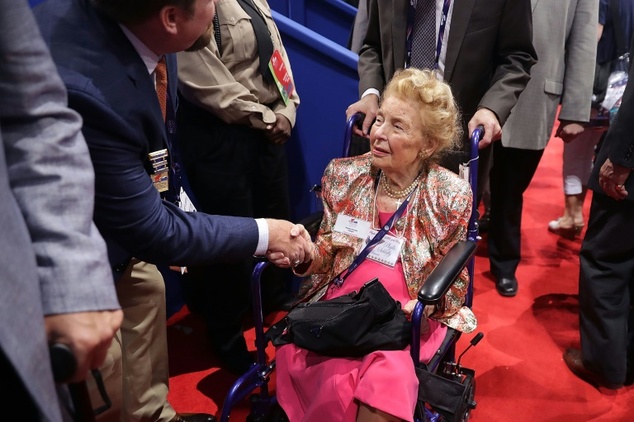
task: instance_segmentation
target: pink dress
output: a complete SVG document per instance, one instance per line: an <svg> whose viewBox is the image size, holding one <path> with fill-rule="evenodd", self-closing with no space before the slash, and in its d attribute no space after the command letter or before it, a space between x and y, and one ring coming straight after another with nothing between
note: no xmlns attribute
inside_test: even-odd
<svg viewBox="0 0 634 422"><path fill-rule="evenodd" d="M360 402L407 421L412 421L417 398L418 384L409 348L395 351L376 351L359 358L340 358L322 356L290 344L278 348L276 352L277 372L277 398L291 422L338 422L355 422ZM392 268L367 258L345 281L341 287L330 286L323 299L330 299L359 290L364 283L377 276L392 297L403 305L410 300L400 260ZM430 330L421 336L421 361L428 361L433 356L445 337L447 327L433 320L429 320ZM379 219L383 225L392 214L380 212Z"/></svg>

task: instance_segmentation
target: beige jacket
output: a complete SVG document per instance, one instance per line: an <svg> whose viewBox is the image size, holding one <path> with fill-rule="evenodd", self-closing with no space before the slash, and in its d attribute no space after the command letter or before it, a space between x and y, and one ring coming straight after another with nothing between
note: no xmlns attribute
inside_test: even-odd
<svg viewBox="0 0 634 422"><path fill-rule="evenodd" d="M265 129L266 125L275 123L277 113L284 115L294 127L299 99L295 88L286 106L275 84L265 82L259 72L259 60L255 35L248 15L236 0L219 0L216 7L219 21L221 41L220 52L213 37L209 45L203 49L195 52L182 52L178 54L179 90L184 97L194 104L214 114L229 124L244 124L257 129ZM289 73L292 79L291 67L278 30L272 17L270 8L266 0L253 0L267 24L272 40L274 49L279 50Z"/></svg>

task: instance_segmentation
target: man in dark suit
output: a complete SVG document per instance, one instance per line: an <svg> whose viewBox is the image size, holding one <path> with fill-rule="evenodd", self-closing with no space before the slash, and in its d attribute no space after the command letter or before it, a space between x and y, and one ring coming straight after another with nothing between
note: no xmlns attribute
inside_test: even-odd
<svg viewBox="0 0 634 422"><path fill-rule="evenodd" d="M205 47L212 36L210 29L215 10L215 0L136 0L48 0L35 9L36 18L69 93L69 105L81 114L84 121L83 132L88 144L96 175L95 221L106 241L111 265L115 274L118 297L124 312L124 320L112 348L111 367L103 368L108 386L122 397L121 419L128 421L213 421L210 415L178 415L167 401L168 376L164 286L162 278L154 264L182 266L240 259L253 255L263 255L269 250L281 250L294 263L302 262L308 245L303 229L285 221L215 216L185 211L190 209L186 195L181 187L181 171L175 139L175 120L177 79L174 52Z"/></svg>
<svg viewBox="0 0 634 422"><path fill-rule="evenodd" d="M630 177L634 163L634 70L631 66L628 77L628 81L616 119L609 129L598 154L588 187L594 192L586 234L580 252L579 306L581 349L568 349L564 354L564 361L575 375L592 384L610 389L617 389L634 382L634 315L632 310L634 286L634 196L634 178Z"/></svg>
<svg viewBox="0 0 634 422"><path fill-rule="evenodd" d="M0 224L2 228L0 239L0 379L0 403L3 409L2 420L46 421L57 422L70 419L70 403L62 402L56 393L47 343L63 343L71 348L78 364L72 381L82 380L89 370L102 364L111 340L122 319L107 260L105 243L92 222L94 194L94 175L81 129L81 118L67 107L65 90L25 0L0 0L0 91Z"/></svg>
<svg viewBox="0 0 634 422"><path fill-rule="evenodd" d="M530 0L465 0L460 2L437 0L419 0L410 7L410 0L368 0L368 27L363 46L360 51L358 68L360 79L359 90L361 99L349 107L346 113L348 117L360 111L366 114L362 127L362 133L366 135L376 115L380 93L395 71L405 66L408 52L407 43L408 17L425 1L433 1L436 6L436 16L446 17L443 36L434 46L440 46L440 52L436 56L436 68L439 77L449 83L463 114L463 118L469 134L480 124L486 129L481 148L501 136L501 127L528 81L530 68L536 62L536 55L531 40L532 33ZM455 154L441 163L451 170L458 171L459 163L463 162L464 154ZM486 159L489 152L481 152L480 169L487 168ZM441 24L437 24L435 41L439 38Z"/></svg>

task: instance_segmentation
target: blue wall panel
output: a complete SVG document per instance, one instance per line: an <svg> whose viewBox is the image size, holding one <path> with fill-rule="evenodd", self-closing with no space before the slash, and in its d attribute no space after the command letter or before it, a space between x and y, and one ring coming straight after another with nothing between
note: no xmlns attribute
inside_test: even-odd
<svg viewBox="0 0 634 422"><path fill-rule="evenodd" d="M343 47L347 47L357 9L340 0L305 0L305 15L304 26L320 34L325 36Z"/></svg>
<svg viewBox="0 0 634 422"><path fill-rule="evenodd" d="M272 9L281 14L317 33L324 36L342 46L347 47L350 35L357 9L341 0L269 0L268 2Z"/></svg>
<svg viewBox="0 0 634 422"><path fill-rule="evenodd" d="M345 129L345 109L358 98L357 55L274 11L273 15L282 36L284 45L288 54L301 102L298 111L297 122L287 146L289 161L290 187L294 218L300 218L318 209L320 205L309 190L314 184L319 183L325 167L332 158L341 156Z"/></svg>

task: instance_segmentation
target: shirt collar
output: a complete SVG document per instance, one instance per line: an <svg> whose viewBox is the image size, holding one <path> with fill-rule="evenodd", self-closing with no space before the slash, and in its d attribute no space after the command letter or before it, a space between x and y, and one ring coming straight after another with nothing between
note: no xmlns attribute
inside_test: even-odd
<svg viewBox="0 0 634 422"><path fill-rule="evenodd" d="M132 44L135 49L145 64L149 74L153 74L154 70L155 70L158 63L162 56L157 55L148 47L126 27L120 24L121 29Z"/></svg>

